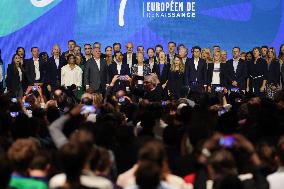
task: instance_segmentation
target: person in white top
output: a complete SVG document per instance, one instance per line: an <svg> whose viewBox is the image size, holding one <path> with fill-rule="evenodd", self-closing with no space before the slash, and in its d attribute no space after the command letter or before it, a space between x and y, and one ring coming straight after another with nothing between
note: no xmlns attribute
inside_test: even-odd
<svg viewBox="0 0 284 189"><path fill-rule="evenodd" d="M67 60L68 60L68 64L62 67L61 70L61 85L67 87L71 86L72 85L76 85L76 87L81 87L82 85L82 75L83 73L80 67L76 65L75 56L71 54L69 54Z"/></svg>
<svg viewBox="0 0 284 189"><path fill-rule="evenodd" d="M279 144L278 142L278 147L277 151L276 160L279 166L277 171L276 172L271 174L267 176L267 181L268 179L270 189L283 189L284 183L284 137L283 135L280 139Z"/></svg>
<svg viewBox="0 0 284 189"><path fill-rule="evenodd" d="M218 51L216 51L213 58L213 63L208 63L207 76L208 91L210 92L211 91L211 87L215 88L218 87L224 87L225 85L225 67L226 63L221 63L221 53Z"/></svg>

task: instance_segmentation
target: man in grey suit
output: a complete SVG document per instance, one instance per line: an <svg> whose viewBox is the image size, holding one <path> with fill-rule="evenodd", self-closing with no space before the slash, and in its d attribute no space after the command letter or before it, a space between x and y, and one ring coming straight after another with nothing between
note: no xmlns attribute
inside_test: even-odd
<svg viewBox="0 0 284 189"><path fill-rule="evenodd" d="M107 64L105 60L100 58L101 53L99 48L94 48L93 51L93 57L87 61L84 72L84 84L86 85L86 89L90 88L95 92L105 93L106 85L108 83L108 79Z"/></svg>

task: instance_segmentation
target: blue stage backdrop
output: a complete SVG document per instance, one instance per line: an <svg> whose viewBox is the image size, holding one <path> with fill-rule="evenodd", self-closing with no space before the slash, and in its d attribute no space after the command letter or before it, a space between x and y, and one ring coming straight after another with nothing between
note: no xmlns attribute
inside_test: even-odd
<svg viewBox="0 0 284 189"><path fill-rule="evenodd" d="M168 41L174 41L178 43L183 43L188 46L199 45L202 47L209 47L215 44L219 44L223 49L230 50L234 46L239 46L244 50L248 50L255 46L264 44L276 47L278 52L279 45L284 41L284 0L163 0L0 0L0 47L2 50L2 56L6 64L11 62L11 58L17 47L22 46L26 49L27 57L30 57L30 48L37 45L41 51L46 51L50 53L53 45L57 43L61 46L62 50L66 50L68 39L75 39L80 45L97 41L101 42L103 46L110 45L114 42L122 42L124 51L124 44L128 41L133 41L136 46L142 44L147 48L159 44L166 46Z"/></svg>

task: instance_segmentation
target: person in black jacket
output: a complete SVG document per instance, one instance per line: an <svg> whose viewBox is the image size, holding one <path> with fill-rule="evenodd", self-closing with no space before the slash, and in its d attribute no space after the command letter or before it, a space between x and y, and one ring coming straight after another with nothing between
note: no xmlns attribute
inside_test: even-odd
<svg viewBox="0 0 284 189"><path fill-rule="evenodd" d="M19 55L15 54L12 59L12 63L8 65L7 74L7 88L8 92L9 92L16 97L20 97L23 96L23 78L24 74L23 69L21 63L21 58Z"/></svg>
<svg viewBox="0 0 284 189"><path fill-rule="evenodd" d="M255 94L257 96L262 96L265 91L266 87L267 80L268 76L268 72L266 60L262 58L260 52L261 52L259 47L255 47L253 50L253 60L249 62L248 63L248 74L247 91L248 91Z"/></svg>
<svg viewBox="0 0 284 189"><path fill-rule="evenodd" d="M171 65L170 70L168 76L168 89L170 96L174 98L175 99L179 99L181 95L181 90L185 84L184 78L185 80L184 73L185 69L182 60L179 56L176 56L174 59L172 64Z"/></svg>
<svg viewBox="0 0 284 189"><path fill-rule="evenodd" d="M28 59L25 64L25 71L28 82L28 85L31 86L35 85L37 83L43 83L44 79L44 66L42 61L43 60L39 58L39 51L38 47L33 47L31 48L32 58Z"/></svg>
<svg viewBox="0 0 284 189"><path fill-rule="evenodd" d="M157 59L155 57L155 52L154 48L148 48L147 51L148 58L145 62L147 63L145 64L149 64L151 71L152 74L154 71L153 69L155 64L157 63Z"/></svg>
<svg viewBox="0 0 284 189"><path fill-rule="evenodd" d="M66 66L66 60L61 56L60 55L60 48L58 45L54 45L52 50L52 54L53 56L49 58L46 67L46 74L45 79L46 77L46 82L47 88L49 92L53 91L58 87L59 87L61 83L61 78L60 80L61 74L61 69L65 64Z"/></svg>
<svg viewBox="0 0 284 189"><path fill-rule="evenodd" d="M238 88L241 90L245 90L246 88L247 69L246 63L245 60L241 59L240 54L240 48L238 47L234 47L232 51L233 57L233 59L228 60L226 64L226 70L225 74L226 78L226 85L229 89L234 88Z"/></svg>
<svg viewBox="0 0 284 189"><path fill-rule="evenodd" d="M122 62L128 63L127 64L129 67L130 70L132 66L136 64L137 64L137 62L136 53L133 53L133 50L134 46L132 42L128 42L126 45L126 49L127 51L124 55L123 53L123 58Z"/></svg>
<svg viewBox="0 0 284 189"><path fill-rule="evenodd" d="M214 63L208 63L207 74L207 82L208 88L212 88L214 89L219 86L225 86L226 82L225 81L225 69L226 63L221 63L221 53L218 51L216 51L214 55L213 62Z"/></svg>
<svg viewBox="0 0 284 189"><path fill-rule="evenodd" d="M201 52L201 48L197 46L196 46L192 48L193 50L193 58L189 59L189 61L186 61L185 66L185 84L190 87L191 91L195 91L200 92L204 90L204 86L205 88L207 85L207 66L206 61L200 58Z"/></svg>
<svg viewBox="0 0 284 189"><path fill-rule="evenodd" d="M128 65L122 62L122 59L123 57L121 52L116 52L115 55L116 62L111 62L113 63L108 66L109 77L111 81L116 75L119 75L119 79L120 78L115 84L112 89L112 92L116 92L120 90L126 90L126 88L128 81L126 80L126 76L130 77L130 71Z"/></svg>
<svg viewBox="0 0 284 189"><path fill-rule="evenodd" d="M280 87L280 63L278 59L276 57L275 49L272 47L270 47L268 51L266 60L267 62L268 71L267 86L267 95L269 98L273 98L276 92Z"/></svg>
<svg viewBox="0 0 284 189"><path fill-rule="evenodd" d="M159 60L155 65L154 63L153 72L157 74L159 81L160 79L160 83L164 89L168 80L168 73L170 68L170 64L168 62L167 64L167 59L166 55L164 51L161 51L159 54Z"/></svg>

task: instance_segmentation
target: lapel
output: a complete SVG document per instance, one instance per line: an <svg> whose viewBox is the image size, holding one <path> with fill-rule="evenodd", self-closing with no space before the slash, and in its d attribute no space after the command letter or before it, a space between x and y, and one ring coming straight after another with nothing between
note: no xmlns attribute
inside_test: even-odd
<svg viewBox="0 0 284 189"><path fill-rule="evenodd" d="M96 61L93 57L93 64L95 69L99 72L100 72L100 69L99 69ZM100 59L100 61L101 61L101 60Z"/></svg>

